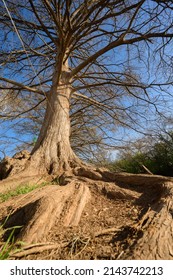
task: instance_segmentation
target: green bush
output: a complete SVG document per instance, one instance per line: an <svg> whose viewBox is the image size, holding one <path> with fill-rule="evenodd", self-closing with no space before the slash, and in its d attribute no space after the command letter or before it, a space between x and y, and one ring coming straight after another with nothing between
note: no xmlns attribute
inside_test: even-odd
<svg viewBox="0 0 173 280"><path fill-rule="evenodd" d="M129 154L129 152L118 160L110 164L110 169L113 171L120 172L137 173L135 174L142 173L146 173L145 168L143 167L145 167L154 174L162 175L167 176L172 176L173 178L173 132L169 132L169 134L163 135L160 136L158 142L153 145L150 149L150 150L145 153L136 152L135 154Z"/></svg>
<svg viewBox="0 0 173 280"><path fill-rule="evenodd" d="M147 156L147 155L141 153L137 153L137 154L133 156L129 156L125 158L123 158L111 164L111 170L117 172L125 172L138 174L139 173L145 173L145 171L143 167L144 164L149 170L151 165L151 161Z"/></svg>

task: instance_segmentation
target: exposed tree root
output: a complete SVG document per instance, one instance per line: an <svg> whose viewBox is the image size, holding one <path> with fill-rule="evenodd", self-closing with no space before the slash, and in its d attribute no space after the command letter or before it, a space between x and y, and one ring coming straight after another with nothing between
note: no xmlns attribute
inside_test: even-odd
<svg viewBox="0 0 173 280"><path fill-rule="evenodd" d="M67 241L65 244L50 244L38 245L38 244L31 248L22 248L22 250L18 252L12 252L10 255L11 258L19 258L26 257L28 255L36 254L42 252L50 250L57 249L63 246L67 245Z"/></svg>
<svg viewBox="0 0 173 280"><path fill-rule="evenodd" d="M16 198L14 202L10 201L1 205L5 209L1 213L1 220L4 219L3 214L8 215L6 212L9 206L12 213L6 223L5 227L7 228L12 227L17 225L23 227L17 234L16 239L21 240L27 243L34 243L46 239L47 234L51 229L56 221L59 220L59 222L65 221L65 226L72 226L78 224L84 207L88 200L90 196L89 189L85 184L81 183L77 184L73 182L66 186L62 187L56 185L52 185L41 188L34 191L22 197ZM67 202L72 201L72 204ZM71 199L73 196L73 201Z"/></svg>
<svg viewBox="0 0 173 280"><path fill-rule="evenodd" d="M38 176L38 174L34 176L33 175L29 176L24 176L17 177L16 175L0 181L0 193L6 193L12 190L14 190L18 187L23 185L27 185L40 184L44 182L48 182L52 180L52 178L48 176Z"/></svg>
<svg viewBox="0 0 173 280"><path fill-rule="evenodd" d="M136 228L143 231L143 236L133 244L131 254L127 257L130 259L156 259L154 260L163 259L169 259L167 260L173 259L173 182L167 182L164 186L164 195L160 201L151 206L151 207L143 217Z"/></svg>
<svg viewBox="0 0 173 280"><path fill-rule="evenodd" d="M75 166L69 170L65 171L58 175L56 179L60 185L49 185L35 190L28 194L19 196L1 204L0 221L2 222L9 216L5 226L7 228L15 226L22 226L22 228L15 231L15 236L16 240L21 240L33 247L29 247L23 251L12 256L23 257L32 254L39 253L45 250L54 250L66 245L69 242L40 245L36 245L35 243L47 241L47 236L55 225L65 228L78 226L88 201L92 198L90 189L99 195L110 201L132 201L143 209L139 214L137 222L127 224L122 227L118 227L114 226L106 228L104 227L92 235L93 240L98 237L103 238L108 235L115 235L114 240L118 240L115 236L119 236L122 241L130 246L123 248L116 257L126 259L173 259L173 180L162 176L144 175L137 175L121 173L114 174L105 169L97 168L80 164L81 166ZM14 188L18 185L31 181L37 183L44 179L38 176L26 177L18 177L14 175L0 182L0 192L4 192ZM127 236L131 241L126 242Z"/></svg>

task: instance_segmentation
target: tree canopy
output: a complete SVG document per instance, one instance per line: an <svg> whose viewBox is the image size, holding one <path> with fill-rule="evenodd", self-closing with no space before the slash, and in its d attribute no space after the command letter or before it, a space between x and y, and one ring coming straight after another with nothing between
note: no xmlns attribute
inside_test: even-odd
<svg viewBox="0 0 173 280"><path fill-rule="evenodd" d="M0 0L1 47L0 52L1 67L0 76L1 101L11 99L11 105L6 107L1 114L1 120L19 119L27 120L37 118L39 114L43 115L45 111L45 104L50 102L50 97L52 93L52 88L55 84L59 86L66 83L70 89L71 116L79 115L77 128L78 133L83 126L85 131L94 131L94 135L99 135L110 146L120 145L122 127L144 132L147 122L156 117L152 114L160 110L161 106L164 106L164 96L160 97L165 85L171 85L170 77L162 74L162 69L171 65L169 49L172 44L173 31L172 16L173 5L172 1L164 1L144 0L140 1L104 0L78 0L74 1L68 0L35 0L14 1ZM73 116L70 121L73 123ZM82 115L78 114L82 111Z"/></svg>

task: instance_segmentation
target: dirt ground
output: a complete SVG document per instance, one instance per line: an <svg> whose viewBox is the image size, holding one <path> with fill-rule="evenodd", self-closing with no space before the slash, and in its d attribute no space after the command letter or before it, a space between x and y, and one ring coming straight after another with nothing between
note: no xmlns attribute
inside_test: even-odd
<svg viewBox="0 0 173 280"><path fill-rule="evenodd" d="M97 259L119 259L123 258L123 254L129 245L130 241L128 238L129 235L133 235L134 226L137 221L142 208L138 206L132 201L124 199L107 197L104 193L100 194L95 190L91 190L92 195L90 200L86 206L81 218L79 225L77 227L65 228L61 225L57 223L48 236L49 240L58 243L67 243L63 248L59 248L41 256L37 255L36 258L65 259L90 259L88 260Z"/></svg>
<svg viewBox="0 0 173 280"><path fill-rule="evenodd" d="M57 219L53 211L49 219L55 216L55 221L52 227L48 230L46 235L38 242L31 244L17 242L16 251L11 252L10 259L47 260L62 259L78 260L82 259L91 260L104 260L129 259L136 243L143 235L144 231L138 224L145 224L147 221L142 221L144 214L152 207L153 203L158 203L162 194L162 186L165 178L160 178L156 176L134 176L125 177L124 175L117 178L117 183L99 181L87 180L87 186L90 192L90 198L86 204L80 218L80 222L75 226L66 226L65 222L65 212L73 203L73 195L65 201L63 210ZM22 209L22 200L33 201L33 197L38 197L38 194L47 193L48 185L27 194L11 198L7 201L0 204L0 221L5 216L14 208ZM50 191L52 187L52 193L57 187L62 193L67 190L68 186L55 186L50 186ZM41 222L46 231L47 224L44 219ZM44 212L48 211L49 204L45 206ZM22 216L20 216L18 220L22 226ZM33 211L37 211L37 205Z"/></svg>

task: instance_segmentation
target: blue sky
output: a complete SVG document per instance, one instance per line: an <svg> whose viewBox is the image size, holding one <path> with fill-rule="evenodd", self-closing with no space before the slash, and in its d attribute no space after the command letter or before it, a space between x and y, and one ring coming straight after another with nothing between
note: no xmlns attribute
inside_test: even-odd
<svg viewBox="0 0 173 280"><path fill-rule="evenodd" d="M168 87L162 87L154 86L150 89L148 89L148 96L142 93L142 98L149 102L147 103L141 100L132 101L131 97L126 94L124 96L119 102L124 104L122 105L130 108L128 112L129 116L134 118L139 118L141 127L134 127L139 130L141 130L141 135L131 129L127 129L115 126L115 131L104 130L110 135L118 140L113 142L119 144L130 139L142 136L142 133L157 126L159 119L159 114L157 114L156 109L152 103L157 104L157 110L161 113L168 115L168 116L172 114L172 96L173 92L172 85ZM118 71L122 71L120 64L125 61L126 61L127 72L131 68L134 75L138 75L143 83L158 83L163 82L166 80L172 80L172 73L171 68L163 68L163 65L159 64L159 53L155 53L154 57L151 50L155 47L150 43L150 52L149 54L145 44L141 43L138 50L141 60L137 58L135 46L130 46L129 52L124 51L125 47L123 46L106 54L106 58L109 54L109 59L105 59L106 64L116 61L116 66L112 67L112 64L110 67L111 70ZM18 138L20 143L23 141L28 141L32 142L36 135L35 134L27 134L27 131L21 135L16 135L14 129L19 121L19 124L22 120L7 121L2 124L2 119L0 119L0 144L1 150L5 150L7 154L12 155L15 151L16 141L14 138ZM15 36L9 35L7 43L0 48L9 49L18 46L22 42ZM165 53L168 57L165 56L168 62L169 56L172 52L172 41L165 49ZM5 68L5 71L3 68L0 70L3 75L10 77L10 69ZM20 82L22 78L22 75L17 74L11 78L15 78ZM2 142L5 138L8 140L3 147ZM130 118L129 119L129 125L133 128L134 124L130 122ZM138 115L134 112L137 107L138 109ZM34 67L34 71L38 71L35 65ZM153 0L150 5L154 5ZM138 21L142 23L142 18ZM147 62L150 58L150 63ZM135 94L138 94L137 90ZM140 107L138 107L140 103Z"/></svg>

